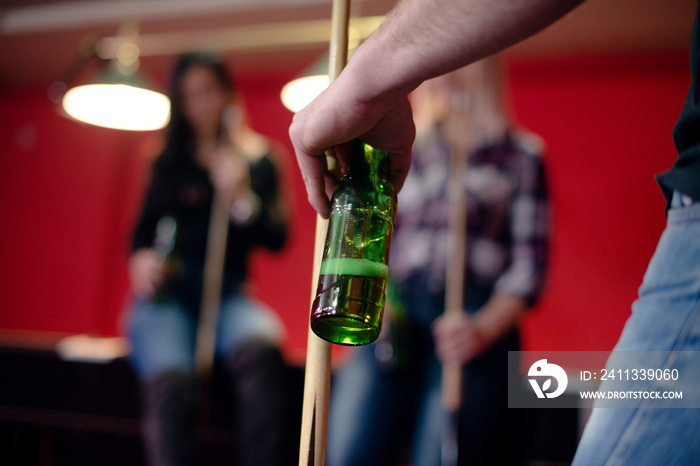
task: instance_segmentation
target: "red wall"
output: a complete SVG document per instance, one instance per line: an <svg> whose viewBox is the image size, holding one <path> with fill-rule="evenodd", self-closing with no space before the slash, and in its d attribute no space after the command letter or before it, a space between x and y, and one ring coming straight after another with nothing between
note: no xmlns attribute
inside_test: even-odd
<svg viewBox="0 0 700 466"><path fill-rule="evenodd" d="M652 175L668 168L676 157L670 133L687 91L689 80L686 53L660 55L579 58L546 62L514 64L511 68L512 99L516 114L521 123L541 135L550 149L546 160L554 204L554 236L549 288L538 308L524 324L527 348L545 350L609 350L614 345L630 312L632 303L665 222L663 199Z"/></svg>
<svg viewBox="0 0 700 466"><path fill-rule="evenodd" d="M664 222L663 202L651 174L662 171L675 159L670 133L689 82L685 53L658 55L584 57L510 62L510 92L516 120L545 139L549 148L546 160L554 203L554 235L550 285L540 305L524 323L526 348L546 350L611 349L621 330ZM157 149L158 135L127 133L82 125L58 116L40 88L0 91L0 323L0 331L25 330L111 335L120 333L120 315L127 292L126 264L128 239L144 186L149 159ZM310 292L310 274L315 216L309 207L286 134L292 116L279 103L279 90L295 71L272 76L238 76L254 128L284 143L288 150L283 166L294 216L289 246L280 254L258 253L252 268L257 294L281 314L289 329L289 356L303 359Z"/></svg>

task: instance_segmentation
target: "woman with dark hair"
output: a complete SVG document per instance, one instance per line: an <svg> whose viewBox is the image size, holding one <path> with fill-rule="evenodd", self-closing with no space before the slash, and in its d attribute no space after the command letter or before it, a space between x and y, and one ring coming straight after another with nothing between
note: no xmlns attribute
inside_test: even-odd
<svg viewBox="0 0 700 466"><path fill-rule="evenodd" d="M241 465L280 464L284 403L285 367L279 349L285 330L278 315L246 292L247 261L251 250L258 245L277 251L285 244L287 229L287 215L281 199L279 184L269 142L244 124L242 110L234 102L234 88L222 63L209 55L193 54L183 57L175 67L170 95L172 108L163 152L154 163L151 181L133 239L130 274L134 298L129 321L129 335L133 346L132 365L143 385L146 444L150 465L195 465L195 388L194 351L202 293L203 275L212 200L215 192L231 205L231 209L224 263L222 294L216 333L215 356L227 375L235 404L237 442ZM166 261L154 245L163 218L176 226L171 256L178 259Z"/></svg>

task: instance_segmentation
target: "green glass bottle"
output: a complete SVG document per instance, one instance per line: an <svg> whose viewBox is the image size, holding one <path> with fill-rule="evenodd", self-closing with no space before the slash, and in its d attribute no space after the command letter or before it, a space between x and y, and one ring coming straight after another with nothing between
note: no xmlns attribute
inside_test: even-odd
<svg viewBox="0 0 700 466"><path fill-rule="evenodd" d="M389 155L357 140L354 144L350 170L340 181L331 199L331 211L316 295L311 311L311 327L316 335L333 343L355 346L371 343L380 335L384 307L390 245L393 232L396 212L396 193L389 180Z"/></svg>

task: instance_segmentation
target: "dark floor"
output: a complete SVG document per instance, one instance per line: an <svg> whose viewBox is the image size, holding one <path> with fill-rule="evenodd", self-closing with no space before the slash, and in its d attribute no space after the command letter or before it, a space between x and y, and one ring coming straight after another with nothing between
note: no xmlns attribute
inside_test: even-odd
<svg viewBox="0 0 700 466"><path fill-rule="evenodd" d="M125 359L118 359L105 363L62 361L54 351L0 347L0 466L81 466L142 465L144 456L140 432L140 403L137 383ZM230 405L216 383L213 394L212 408L199 428L203 464L215 466L219 464L230 465L235 449L235 434L230 423ZM298 407L290 405L289 423L289 456L297 457L303 382L303 371L299 368L290 368L290 384L291 398L299 400Z"/></svg>
<svg viewBox="0 0 700 466"><path fill-rule="evenodd" d="M118 359L103 364L60 360L54 351L0 346L0 466L83 466L144 465L140 429L140 408L136 381L125 359ZM569 409L527 410L523 434L526 438L528 464L568 464L574 452L578 435L577 410ZM229 411L221 394L214 390L214 408L200 429L204 465L229 464L235 448L235 435L225 413ZM291 399L298 400L298 405L292 406L287 419L290 463L294 465L298 450L303 384L303 368L290 368L290 385Z"/></svg>

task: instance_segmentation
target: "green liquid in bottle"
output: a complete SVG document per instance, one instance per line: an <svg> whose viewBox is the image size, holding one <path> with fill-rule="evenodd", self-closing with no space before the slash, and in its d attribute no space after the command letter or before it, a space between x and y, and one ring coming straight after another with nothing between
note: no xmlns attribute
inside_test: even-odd
<svg viewBox="0 0 700 466"><path fill-rule="evenodd" d="M373 342L380 334L385 300L385 293L391 237L393 233L396 205L396 195L388 179L388 154L357 142L350 173L342 179L333 195L331 213L315 300L312 306L311 327L315 334L330 342L345 345L363 345Z"/></svg>
<svg viewBox="0 0 700 466"><path fill-rule="evenodd" d="M362 345L374 341L379 335L385 302L385 292L387 269L386 265L365 260L342 258L322 262L316 298L313 305L312 326L315 333L325 339L334 343L346 345Z"/></svg>

